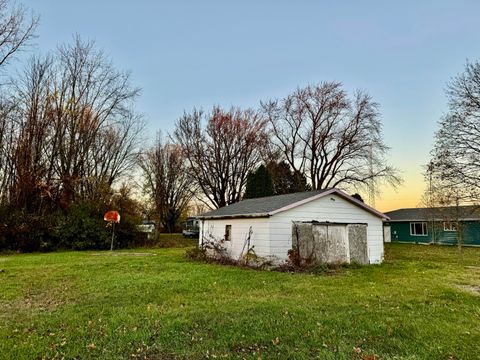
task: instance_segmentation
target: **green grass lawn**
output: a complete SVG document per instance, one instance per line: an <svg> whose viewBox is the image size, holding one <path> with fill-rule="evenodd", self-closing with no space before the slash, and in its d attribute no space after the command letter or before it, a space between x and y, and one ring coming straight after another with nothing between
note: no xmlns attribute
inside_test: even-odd
<svg viewBox="0 0 480 360"><path fill-rule="evenodd" d="M184 359L219 358L278 359L480 359L480 248L467 248L460 254L456 248L393 244L386 247L386 262L382 265L343 270L340 274L329 276L258 271L211 264L193 263L184 258L185 249L140 249L114 252L72 252L0 256L0 359L74 358L79 359Z"/></svg>

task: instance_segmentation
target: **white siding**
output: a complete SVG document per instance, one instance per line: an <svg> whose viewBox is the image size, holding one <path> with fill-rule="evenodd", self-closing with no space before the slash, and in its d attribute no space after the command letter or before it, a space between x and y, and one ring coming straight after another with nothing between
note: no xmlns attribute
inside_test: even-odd
<svg viewBox="0 0 480 360"><path fill-rule="evenodd" d="M208 241L212 237L217 240L223 239L225 234L225 225L231 225L232 235L231 241L225 241L223 244L227 249L232 258L237 259L248 250L246 242L249 232L250 227L252 227L252 232L250 240L250 246L254 246L255 253L259 256L265 257L270 255L269 238L269 218L245 218L243 219L228 219L208 220L200 221L200 232L199 241L201 245L203 235L204 241Z"/></svg>
<svg viewBox="0 0 480 360"><path fill-rule="evenodd" d="M382 219L336 195L329 195L274 215L270 219L270 238L271 254L276 256L282 259L286 259L288 250L292 248L292 223L295 221L310 221L315 220L321 222L362 223L367 223L367 237L368 251L370 263L379 263L383 261L384 250L383 245L383 228Z"/></svg>

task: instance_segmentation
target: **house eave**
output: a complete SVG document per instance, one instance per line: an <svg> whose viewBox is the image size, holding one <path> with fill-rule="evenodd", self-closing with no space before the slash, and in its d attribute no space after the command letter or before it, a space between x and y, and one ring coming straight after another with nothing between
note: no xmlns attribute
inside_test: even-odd
<svg viewBox="0 0 480 360"><path fill-rule="evenodd" d="M198 216L199 219L204 220L211 220L228 219L232 219L253 218L267 218L271 216L267 213L257 213L253 214L237 214L227 215L207 216Z"/></svg>

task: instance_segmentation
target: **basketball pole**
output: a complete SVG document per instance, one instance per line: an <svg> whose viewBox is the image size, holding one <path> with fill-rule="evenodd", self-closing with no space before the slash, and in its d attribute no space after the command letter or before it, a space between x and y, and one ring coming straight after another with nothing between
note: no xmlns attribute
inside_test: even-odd
<svg viewBox="0 0 480 360"><path fill-rule="evenodd" d="M112 232L111 245L111 249L109 250L113 251L114 234L115 228L115 223L116 222L112 221Z"/></svg>

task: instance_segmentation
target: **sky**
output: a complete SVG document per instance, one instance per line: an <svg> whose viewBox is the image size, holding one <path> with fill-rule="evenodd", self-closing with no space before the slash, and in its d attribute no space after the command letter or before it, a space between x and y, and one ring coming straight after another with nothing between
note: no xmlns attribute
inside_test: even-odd
<svg viewBox="0 0 480 360"><path fill-rule="evenodd" d="M340 81L349 92L359 89L366 91L379 103L385 142L391 147L388 162L400 170L405 183L398 188L383 187L375 205L381 211L418 206L424 188L422 172L424 164L428 162L438 121L447 110L445 90L448 81L463 70L467 60L477 60L480 54L480 1L431 0L417 1L324 1L295 0L192 1L180 0L163 1L145 0L128 1L118 0L19 0L41 18L33 51L45 53L72 39L75 34L93 41L109 55L117 68L131 72L133 84L143 90L136 106L145 116L151 138L159 130L165 133L172 132L176 119L194 107L208 109L214 105L257 108L261 100L284 97L297 88L325 81Z"/></svg>

